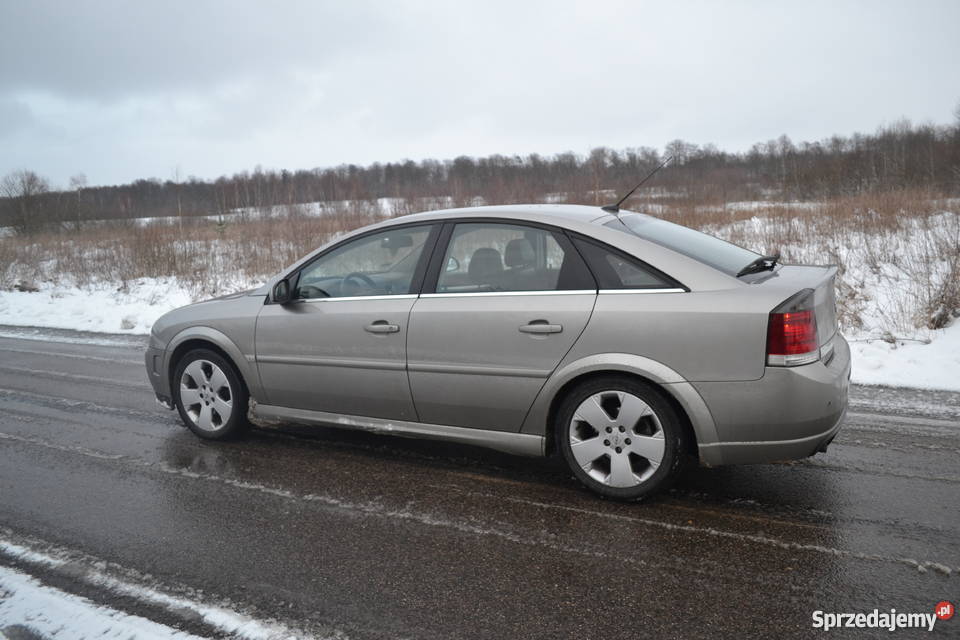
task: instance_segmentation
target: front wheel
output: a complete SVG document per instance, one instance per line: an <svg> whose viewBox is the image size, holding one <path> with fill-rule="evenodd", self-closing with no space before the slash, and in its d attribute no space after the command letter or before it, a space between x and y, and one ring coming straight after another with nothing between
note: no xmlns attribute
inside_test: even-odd
<svg viewBox="0 0 960 640"><path fill-rule="evenodd" d="M188 428L202 439L221 440L237 436L248 426L247 417L248 393L231 364L216 352L206 349L198 349L188 352L178 363L173 380L173 387L175 403L182 420Z"/></svg>
<svg viewBox="0 0 960 640"><path fill-rule="evenodd" d="M681 472L685 458L685 432L675 411L656 389L646 383L626 377L610 377L591 380L574 388L563 401L557 413L555 433L562 455L576 478L590 489L604 496L625 500L639 500L667 487Z"/></svg>

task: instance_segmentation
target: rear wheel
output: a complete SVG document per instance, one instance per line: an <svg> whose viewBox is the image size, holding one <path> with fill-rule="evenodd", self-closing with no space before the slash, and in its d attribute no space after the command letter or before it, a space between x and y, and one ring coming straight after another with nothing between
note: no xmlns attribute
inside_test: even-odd
<svg viewBox="0 0 960 640"><path fill-rule="evenodd" d="M562 403L557 414L555 429L556 440L565 460L576 478L590 489L604 496L626 500L640 500L669 486L681 472L685 458L685 432L675 411L655 388L641 381L625 377L605 377L588 381L573 389Z"/></svg>
<svg viewBox="0 0 960 640"><path fill-rule="evenodd" d="M205 439L220 440L237 436L248 426L247 417L248 393L231 363L214 351L206 349L198 349L188 352L178 363L173 380L173 393L177 409L185 425L198 436Z"/></svg>

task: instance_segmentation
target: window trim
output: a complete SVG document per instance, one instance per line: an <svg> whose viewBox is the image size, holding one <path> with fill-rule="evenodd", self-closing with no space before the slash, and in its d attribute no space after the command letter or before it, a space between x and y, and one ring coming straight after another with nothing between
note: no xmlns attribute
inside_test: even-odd
<svg viewBox="0 0 960 640"><path fill-rule="evenodd" d="M400 224L374 229L344 238L340 241L324 250L277 281L285 279L290 281L291 290L296 291L300 277L303 271L332 252L350 243L381 233L408 228L425 227L429 228L427 238L412 275L410 291L404 294L381 294L369 296L351 296L316 298L294 298L288 304L325 301L352 301L363 300L416 298L423 288L428 259L432 255L442 224L435 221L429 222L420 221ZM272 300L272 290L264 304L279 304Z"/></svg>
<svg viewBox="0 0 960 640"><path fill-rule="evenodd" d="M479 217L475 218L460 218L444 220L443 227L433 251L420 296L424 298L455 297L480 297L559 294L564 295L589 293L596 294L598 290L598 282L589 265L577 249L564 228L531 221L492 217ZM563 251L573 253L580 261L595 284L592 289L570 290L553 289L549 290L475 292L437 292L441 268L455 228L459 224L484 224L484 223L531 228L546 231L552 234Z"/></svg>
<svg viewBox="0 0 960 640"><path fill-rule="evenodd" d="M534 290L512 291L467 292L420 293L419 298L473 297L496 297L519 296L536 296L559 295L595 295L599 292L595 289L582 289L578 290Z"/></svg>
<svg viewBox="0 0 960 640"><path fill-rule="evenodd" d="M647 288L615 289L600 289L597 294L611 294L615 295L620 294L652 294L675 293L687 293L688 289L677 287L675 288Z"/></svg>
<svg viewBox="0 0 960 640"><path fill-rule="evenodd" d="M327 303L345 301L343 302L369 300L389 300L416 299L421 296L418 294L386 294L382 295L362 296L352 296L317 298L301 298L290 301L293 304L306 303Z"/></svg>
<svg viewBox="0 0 960 640"><path fill-rule="evenodd" d="M599 293L668 293L691 292L688 287L676 279L638 257L589 236L572 231L566 230L571 239L571 243L579 254L579 248L576 247L576 241L586 242L600 249L611 253L648 271L663 281L666 286L660 285L652 285L645 287L628 287L613 289L599 289L599 279L596 273L591 273L597 283ZM591 272L593 270L588 260L580 253L581 258Z"/></svg>

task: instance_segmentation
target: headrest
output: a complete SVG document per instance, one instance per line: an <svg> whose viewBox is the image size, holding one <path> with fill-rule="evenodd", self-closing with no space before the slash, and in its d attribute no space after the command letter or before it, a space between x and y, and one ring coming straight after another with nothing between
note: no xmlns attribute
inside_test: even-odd
<svg viewBox="0 0 960 640"><path fill-rule="evenodd" d="M475 284L490 284L490 279L499 275L503 272L503 266L501 256L499 252L492 248L479 248L473 253L468 266L468 275Z"/></svg>
<svg viewBox="0 0 960 640"><path fill-rule="evenodd" d="M518 267L531 266L535 261L535 253L530 241L525 238L516 238L509 241L506 247L504 257L504 261L507 267Z"/></svg>

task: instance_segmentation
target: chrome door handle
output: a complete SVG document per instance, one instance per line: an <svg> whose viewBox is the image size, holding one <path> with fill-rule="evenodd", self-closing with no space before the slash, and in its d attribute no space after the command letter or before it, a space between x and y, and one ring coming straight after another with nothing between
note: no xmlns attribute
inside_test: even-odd
<svg viewBox="0 0 960 640"><path fill-rule="evenodd" d="M395 324L391 324L383 320L378 320L364 327L365 331L376 334L383 334L396 333L400 331L400 327Z"/></svg>
<svg viewBox="0 0 960 640"><path fill-rule="evenodd" d="M562 330L562 325L556 324L550 324L543 320L537 320L529 323L518 328L520 332L531 334L543 334L560 333Z"/></svg>

